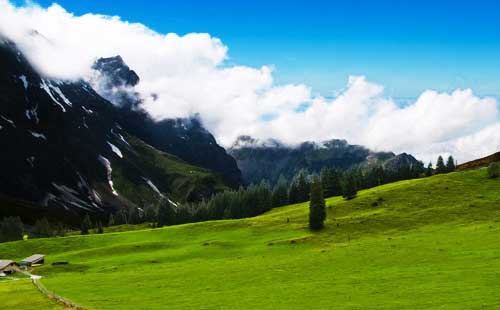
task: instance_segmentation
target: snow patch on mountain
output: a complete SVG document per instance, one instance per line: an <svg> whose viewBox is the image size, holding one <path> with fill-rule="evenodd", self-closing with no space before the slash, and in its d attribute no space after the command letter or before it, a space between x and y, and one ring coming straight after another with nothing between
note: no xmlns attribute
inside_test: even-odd
<svg viewBox="0 0 500 310"><path fill-rule="evenodd" d="M169 202L170 203L176 207L180 206L179 205L179 204L175 202L168 198L167 199Z"/></svg>
<svg viewBox="0 0 500 310"><path fill-rule="evenodd" d="M32 120L37 124L39 123L39 118L37 112L38 106L36 106L32 109L29 109L25 111L25 115L27 119Z"/></svg>
<svg viewBox="0 0 500 310"><path fill-rule="evenodd" d="M112 169L110 161L105 157L101 155L99 155L98 158L99 162L106 168L107 173L108 183L112 192L115 196L118 196L118 194L114 188L112 178Z"/></svg>
<svg viewBox="0 0 500 310"><path fill-rule="evenodd" d="M126 141L122 135L114 131L114 129L111 129L111 133L116 137L121 140L121 142L125 143L128 147L129 146L131 145Z"/></svg>
<svg viewBox="0 0 500 310"><path fill-rule="evenodd" d="M34 163L35 157L33 156L26 158L26 160L30 165L33 169L34 166Z"/></svg>
<svg viewBox="0 0 500 310"><path fill-rule="evenodd" d="M41 84L40 82L40 87L48 94L53 101L55 103L61 108L63 112L66 112L66 110L62 104L55 98L45 80L43 78Z"/></svg>
<svg viewBox="0 0 500 310"><path fill-rule="evenodd" d="M33 137L45 140L47 140L47 138L44 134L31 131L28 130L31 134Z"/></svg>
<svg viewBox="0 0 500 310"><path fill-rule="evenodd" d="M93 110L89 109L88 109L84 106L83 105L81 106L84 111L88 114L89 114L89 115L94 113Z"/></svg>
<svg viewBox="0 0 500 310"><path fill-rule="evenodd" d="M154 191L160 196L162 197L164 196L155 185L150 179L143 177L144 180L153 190Z"/></svg>
<svg viewBox="0 0 500 310"><path fill-rule="evenodd" d="M0 118L4 120L5 122L9 123L12 127L16 128L15 123L11 120L1 115L0 114Z"/></svg>
<svg viewBox="0 0 500 310"><path fill-rule="evenodd" d="M20 77L19 75L19 78L22 82L25 89L25 90L27 89L29 84L25 75L21 75Z"/></svg>
<svg viewBox="0 0 500 310"><path fill-rule="evenodd" d="M108 144L111 148L114 153L121 158L123 158L123 155L120 149L108 141L107 142Z"/></svg>
<svg viewBox="0 0 500 310"><path fill-rule="evenodd" d="M79 208L88 211L92 210L92 205L86 202L79 198L78 197L79 193L75 190L65 185L60 185L53 182L52 181L52 186L60 193L60 197L64 199L65 203L77 208Z"/></svg>
<svg viewBox="0 0 500 310"><path fill-rule="evenodd" d="M55 91L64 102L65 103L69 106L72 107L72 103L67 99L59 87L54 86L50 84L49 86Z"/></svg>

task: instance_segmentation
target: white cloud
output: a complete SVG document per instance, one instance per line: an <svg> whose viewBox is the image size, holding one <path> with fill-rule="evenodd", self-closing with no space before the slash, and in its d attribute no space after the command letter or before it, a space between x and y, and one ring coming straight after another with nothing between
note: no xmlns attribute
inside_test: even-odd
<svg viewBox="0 0 500 310"><path fill-rule="evenodd" d="M312 95L307 85L274 85L272 65L255 68L244 66L227 66L228 48L218 39L203 33L193 33L180 36L176 34L159 34L141 24L125 22L118 17L89 14L75 16L56 4L44 9L35 5L16 7L6 0L0 0L0 31L17 43L27 56L42 73L59 78L89 78L92 74L90 67L96 58L120 55L142 79L135 89L144 96L144 107L154 118L183 117L199 112L205 124L223 144L228 145L240 134L249 134L259 138L276 138L292 144L307 140L319 141L334 138L341 138L379 150L407 151L427 161L439 154L452 153L461 161L489 154L500 149L500 139L494 134L500 130L498 104L493 98L480 98L468 89L445 93L428 90L422 93L414 103L401 107L391 99L384 96L383 87L368 81L363 77L350 77L346 89L341 91L334 100ZM303 113L295 110L305 103L310 105ZM158 100L151 100L150 93L158 94Z"/></svg>

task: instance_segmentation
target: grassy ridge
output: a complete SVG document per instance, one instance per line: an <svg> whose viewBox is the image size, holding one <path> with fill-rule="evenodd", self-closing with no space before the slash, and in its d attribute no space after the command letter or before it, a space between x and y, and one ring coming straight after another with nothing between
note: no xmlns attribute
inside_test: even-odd
<svg viewBox="0 0 500 310"><path fill-rule="evenodd" d="M44 285L58 294L95 309L397 309L488 309L500 307L500 180L488 180L483 169L395 183L364 191L355 200L345 201L337 197L328 199L326 230L312 235L307 229L308 204L299 204L276 209L261 216L249 219L197 223L159 229L62 238L31 240L0 245L0 255L16 259L35 252L48 253L47 265L35 271L45 276ZM69 265L51 266L53 261L69 261Z"/></svg>

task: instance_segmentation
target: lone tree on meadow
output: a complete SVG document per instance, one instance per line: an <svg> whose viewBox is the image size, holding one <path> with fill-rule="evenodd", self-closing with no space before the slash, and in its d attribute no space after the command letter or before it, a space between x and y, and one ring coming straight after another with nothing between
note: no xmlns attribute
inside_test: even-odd
<svg viewBox="0 0 500 310"><path fill-rule="evenodd" d="M450 155L447 160L446 167L447 172L451 172L455 171L456 167L455 166L454 158Z"/></svg>
<svg viewBox="0 0 500 310"><path fill-rule="evenodd" d="M321 230L324 226L324 221L326 217L325 205L325 201L323 196L323 192L322 185L318 177L315 177L312 182L311 186L310 199L309 226L311 230Z"/></svg>
<svg viewBox="0 0 500 310"><path fill-rule="evenodd" d="M347 200L355 198L357 194L357 186L355 177L353 173L347 173L344 178L342 185L342 196Z"/></svg>
<svg viewBox="0 0 500 310"><path fill-rule="evenodd" d="M446 167L444 163L443 157L440 155L437 160L436 167L436 172L437 174L446 173L447 171Z"/></svg>

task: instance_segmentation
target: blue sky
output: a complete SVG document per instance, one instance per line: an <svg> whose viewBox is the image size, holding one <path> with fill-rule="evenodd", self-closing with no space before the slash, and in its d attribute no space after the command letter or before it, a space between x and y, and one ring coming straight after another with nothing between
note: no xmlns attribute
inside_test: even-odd
<svg viewBox="0 0 500 310"><path fill-rule="evenodd" d="M69 11L79 15L88 12L122 16L124 20L142 23L159 32L174 32L181 34L192 32L207 32L220 39L229 47L230 63L257 66L273 63L276 67L275 76L277 83L304 83L312 87L314 91L327 95L345 87L348 75L366 75L368 79L385 86L387 95L395 97L414 97L426 89L450 91L456 88L470 87L478 94L500 97L500 5L495 1L405 1L260 1L126 1L94 0L78 1L60 0L56 1ZM55 1L35 1L45 7Z"/></svg>

